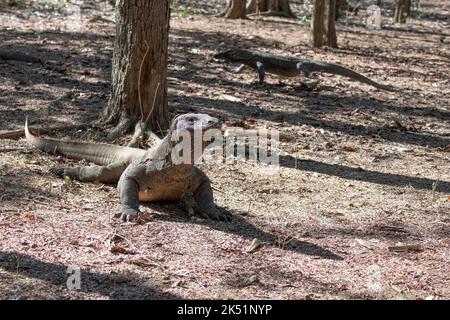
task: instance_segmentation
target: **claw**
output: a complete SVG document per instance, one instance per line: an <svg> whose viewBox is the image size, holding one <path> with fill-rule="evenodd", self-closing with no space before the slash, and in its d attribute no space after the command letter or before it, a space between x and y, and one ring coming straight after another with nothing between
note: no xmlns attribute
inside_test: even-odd
<svg viewBox="0 0 450 320"><path fill-rule="evenodd" d="M125 209L120 212L114 215L115 218L120 218L123 222L127 222L134 221L138 218L140 211L135 209Z"/></svg>
<svg viewBox="0 0 450 320"><path fill-rule="evenodd" d="M201 214L207 217L206 218L219 221L223 221L227 222L231 221L231 216L229 213L220 211L216 208L212 209L211 209L204 213Z"/></svg>

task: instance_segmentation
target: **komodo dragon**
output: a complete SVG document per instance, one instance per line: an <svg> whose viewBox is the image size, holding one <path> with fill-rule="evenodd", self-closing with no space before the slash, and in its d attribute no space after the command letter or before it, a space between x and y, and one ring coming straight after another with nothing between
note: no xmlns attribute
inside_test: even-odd
<svg viewBox="0 0 450 320"><path fill-rule="evenodd" d="M139 201L180 201L190 215L198 214L205 218L229 221L231 216L227 213L223 213L214 206L213 194L210 181L204 172L194 166L193 151L189 163L175 164L171 156L172 150L176 143L173 138L181 130L187 130L192 138L194 130L200 129L204 132L211 128L216 128L219 124L219 120L206 114L190 114L179 115L172 121L169 131L165 137L149 150L104 144L55 140L37 137L30 133L27 121L25 125L25 132L27 141L34 146L45 152L62 155L73 159L93 161L96 165L84 167L57 167L49 170L60 177L66 176L84 182L100 181L106 183L114 183L118 181L118 189L122 205L121 212L115 216L125 221L133 220L138 217L139 209ZM202 143L203 148L207 145Z"/></svg>
<svg viewBox="0 0 450 320"><path fill-rule="evenodd" d="M303 73L306 77L310 77L311 73L316 72L322 72L331 74L344 76L357 81L385 90L394 90L389 86L380 84L352 70L340 65L318 61L304 60L292 57L280 56L240 49L230 49L218 53L213 56L217 59L222 59L243 64L235 71L240 72L244 66L248 66L258 71L260 84L264 83L265 73L270 73L285 77L294 77Z"/></svg>

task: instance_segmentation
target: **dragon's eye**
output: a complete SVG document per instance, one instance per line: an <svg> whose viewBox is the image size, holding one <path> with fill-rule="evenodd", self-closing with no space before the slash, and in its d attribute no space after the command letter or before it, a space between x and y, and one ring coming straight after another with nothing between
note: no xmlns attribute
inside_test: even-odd
<svg viewBox="0 0 450 320"><path fill-rule="evenodd" d="M186 121L190 124L194 124L195 120L195 118L191 117L187 118Z"/></svg>

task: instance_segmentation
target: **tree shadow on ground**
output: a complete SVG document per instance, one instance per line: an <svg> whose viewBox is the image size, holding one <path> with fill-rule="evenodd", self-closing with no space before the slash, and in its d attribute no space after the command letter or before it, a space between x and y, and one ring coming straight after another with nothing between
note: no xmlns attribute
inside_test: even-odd
<svg viewBox="0 0 450 320"><path fill-rule="evenodd" d="M343 260L342 257L334 253L315 244L306 241L302 241L295 238L289 237L285 244L282 240L286 238L286 236L273 234L265 231L250 222L239 214L239 212L233 212L232 218L232 222L221 222L209 220L203 220L198 222L186 219L186 214L178 208L174 206L170 206L170 208L159 206L157 202L158 210L164 214L156 214L154 217L159 220L198 224L207 226L212 229L240 236L252 240L256 238L262 242L272 246L276 246L283 250L287 250L296 252L302 254L319 257L326 259L337 260ZM232 214L226 208L220 208L220 210L225 211L229 214Z"/></svg>
<svg viewBox="0 0 450 320"><path fill-rule="evenodd" d="M78 292L89 293L97 293L113 299L180 299L182 298L174 295L146 285L146 280L140 278L136 275L106 274L93 272L81 269L81 288ZM66 289L66 282L71 274L68 274L68 265L46 262L40 260L26 254L16 252L4 251L0 251L0 268L8 272L35 279L45 281L59 288ZM14 288L14 293L22 290ZM46 293L41 293L44 298Z"/></svg>
<svg viewBox="0 0 450 320"><path fill-rule="evenodd" d="M307 160L297 159L291 156L280 156L280 166L290 168L294 168L299 170L319 173L334 176L345 179L373 183L398 187L412 187L416 189L427 190L431 191L433 189L433 185L436 181L430 179L411 177L398 174L385 173L357 168L336 164L329 164L313 160ZM444 181L438 181L435 190L437 192L450 193L450 182Z"/></svg>
<svg viewBox="0 0 450 320"><path fill-rule="evenodd" d="M59 197L49 190L45 190L40 187L37 187L30 185L30 172L25 172L21 173L15 172L8 173L0 172L0 203L4 206L11 204L12 207L16 207L19 200L26 200L30 201L42 199L46 202L51 199L57 202Z"/></svg>
<svg viewBox="0 0 450 320"><path fill-rule="evenodd" d="M263 110L259 108L254 109L254 113L250 111L249 106L239 103L224 100L193 96L177 96L173 101L181 105L187 105L191 108L198 107L213 111L220 111L238 118L246 117L250 113L255 119L272 120L281 120L294 125L307 125L353 136L360 136L379 137L385 140L404 144L408 144L431 148L444 148L450 144L450 139L443 136L435 136L428 134L417 132L407 131L406 128L391 128L387 125L383 126L366 126L342 122L337 120L319 119L309 116L310 113L297 113L274 110ZM357 96L352 97L345 97L345 100L349 106L361 105L362 101L370 104L366 107L370 109L373 101ZM433 109L422 111L427 115L431 114L436 115L444 120L448 118L447 112ZM312 110L317 109L316 100L315 96L309 96L310 101L305 101L307 108ZM383 110L390 110L391 106L380 101L375 104L375 108ZM403 108L404 113L412 110L407 108ZM340 99L336 97L332 99Z"/></svg>
<svg viewBox="0 0 450 320"><path fill-rule="evenodd" d="M42 41L38 41L38 35L32 32L22 32L14 30L0 30L0 36L4 41L0 46L0 50L28 55L43 61L33 63L11 60L0 60L0 77L9 80L14 89L4 95L5 102L3 108L4 118L11 125L11 119L17 118L17 108L23 108L24 101L34 100L43 101L49 101L50 110L51 114L60 113L75 113L80 122L89 122L92 112L78 112L82 110L103 106L109 91L112 53L111 45L114 37L96 34L46 31L40 32L39 37ZM72 108L64 108L63 104L58 107L52 106L52 102L59 98L55 93L59 91L61 95L65 92L73 92L77 94L64 101L71 104ZM79 42L89 42L88 48L79 47ZM23 40L18 43L17 38ZM49 41L52 45L48 45Z"/></svg>

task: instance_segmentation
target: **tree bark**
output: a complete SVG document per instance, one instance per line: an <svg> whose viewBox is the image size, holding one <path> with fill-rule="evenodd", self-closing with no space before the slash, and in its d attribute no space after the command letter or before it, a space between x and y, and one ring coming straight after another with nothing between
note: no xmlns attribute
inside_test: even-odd
<svg viewBox="0 0 450 320"><path fill-rule="evenodd" d="M258 13L265 15L281 16L290 17L295 17L291 9L289 0L251 0L247 7L247 14L253 14Z"/></svg>
<svg viewBox="0 0 450 320"><path fill-rule="evenodd" d="M397 0L396 5L394 16L394 19L396 23L406 23L407 18L410 14L410 8L411 4L410 0Z"/></svg>
<svg viewBox="0 0 450 320"><path fill-rule="evenodd" d="M312 44L314 48L317 48L322 47L323 43L324 29L324 20L325 4L325 0L315 0L314 7L311 32L312 32Z"/></svg>
<svg viewBox="0 0 450 320"><path fill-rule="evenodd" d="M335 25L336 17L336 0L328 0L327 3L327 15L326 24L327 22L326 32L327 44L329 47L336 48L338 47L337 42L337 38Z"/></svg>
<svg viewBox="0 0 450 320"><path fill-rule="evenodd" d="M410 17L411 15L411 0L406 0L405 3L405 7L407 16Z"/></svg>
<svg viewBox="0 0 450 320"><path fill-rule="evenodd" d="M112 123L117 126L111 133L108 138L112 140L123 134L139 121L153 129L164 129L168 127L169 120L167 102L167 64L170 9L168 0L117 0L116 5L116 34L113 61L111 98L107 107L104 112L104 119L106 123Z"/></svg>
<svg viewBox="0 0 450 320"><path fill-rule="evenodd" d="M353 6L350 4L345 0L336 0L336 21L340 16L342 11L346 11L356 15L358 13L360 6L360 4L359 3L354 6Z"/></svg>
<svg viewBox="0 0 450 320"><path fill-rule="evenodd" d="M224 17L230 19L245 19L246 17L246 0L229 0L226 9L218 16Z"/></svg>
<svg viewBox="0 0 450 320"><path fill-rule="evenodd" d="M336 13L335 18L336 22L338 20L340 16L340 12L342 5L342 0L336 0Z"/></svg>

